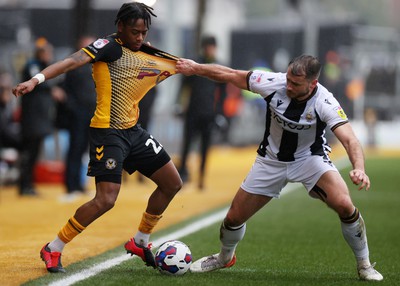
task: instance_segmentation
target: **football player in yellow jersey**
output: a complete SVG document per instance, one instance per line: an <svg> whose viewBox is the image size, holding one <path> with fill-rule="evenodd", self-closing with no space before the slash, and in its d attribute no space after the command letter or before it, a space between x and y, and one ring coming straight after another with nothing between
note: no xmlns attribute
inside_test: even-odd
<svg viewBox="0 0 400 286"><path fill-rule="evenodd" d="M128 253L138 255L149 266L155 267L154 256L150 249L149 238L152 231L171 201L182 186L182 181L170 157L159 142L145 130L136 125L139 113L138 104L147 91L160 82L175 73L176 58L172 56L143 44L151 24L152 8L141 3L131 2L122 5L116 18L117 33L103 39L99 39L68 57L49 66L29 80L19 84L13 90L14 95L21 96L31 91L39 84L46 80L89 63L93 64L93 78L96 84L97 102L96 110L90 125L90 158L88 176L95 176L96 194L94 198L77 209L75 213L61 229L53 241L45 244L41 250L40 254L49 272L66 272L61 263L61 254L65 245L94 221L113 207L120 191L122 171L125 170L131 174L137 170L155 182L157 187L150 197L137 232L124 246Z"/></svg>

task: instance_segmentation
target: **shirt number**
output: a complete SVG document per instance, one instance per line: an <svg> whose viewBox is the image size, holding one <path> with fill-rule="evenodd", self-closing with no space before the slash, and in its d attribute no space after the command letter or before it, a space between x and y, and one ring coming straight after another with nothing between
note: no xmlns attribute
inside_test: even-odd
<svg viewBox="0 0 400 286"><path fill-rule="evenodd" d="M148 147L150 145L152 145L154 151L157 155L162 149L163 147L160 143L158 147L157 144L152 135L150 135L150 138L146 141L145 145Z"/></svg>

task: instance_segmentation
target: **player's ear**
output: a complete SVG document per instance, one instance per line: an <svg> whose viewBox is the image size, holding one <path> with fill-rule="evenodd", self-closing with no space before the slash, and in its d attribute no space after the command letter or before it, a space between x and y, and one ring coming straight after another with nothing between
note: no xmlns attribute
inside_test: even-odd
<svg viewBox="0 0 400 286"><path fill-rule="evenodd" d="M314 88L315 88L316 84L317 86L318 81L319 80L315 79L311 81L311 87Z"/></svg>
<svg viewBox="0 0 400 286"><path fill-rule="evenodd" d="M120 19L117 23L117 29L120 34L123 30L124 25L122 21Z"/></svg>

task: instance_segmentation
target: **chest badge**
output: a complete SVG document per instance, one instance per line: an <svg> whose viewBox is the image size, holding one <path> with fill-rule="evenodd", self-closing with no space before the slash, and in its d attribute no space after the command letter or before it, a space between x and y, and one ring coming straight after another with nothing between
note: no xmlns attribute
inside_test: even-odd
<svg viewBox="0 0 400 286"><path fill-rule="evenodd" d="M308 122L312 122L314 118L313 111L313 109L311 108L309 108L305 116L306 121Z"/></svg>

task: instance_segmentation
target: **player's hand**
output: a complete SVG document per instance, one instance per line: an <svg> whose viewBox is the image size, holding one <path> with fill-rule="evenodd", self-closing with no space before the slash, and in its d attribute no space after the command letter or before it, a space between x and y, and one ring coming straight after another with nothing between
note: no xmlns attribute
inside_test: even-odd
<svg viewBox="0 0 400 286"><path fill-rule="evenodd" d="M195 74L195 65L198 64L194 61L189 59L179 58L176 64L176 69L177 73L181 73L186 76L189 76Z"/></svg>
<svg viewBox="0 0 400 286"><path fill-rule="evenodd" d="M19 84L12 89L13 94L17 97L20 96L24 95L30 92L34 89L37 84L38 81L36 79L32 79L30 80L29 80Z"/></svg>
<svg viewBox="0 0 400 286"><path fill-rule="evenodd" d="M368 176L366 175L364 171L357 169L353 169L355 170L351 170L349 174L352 181L354 185L359 185L358 191L359 190L361 190L365 188L367 191L370 187L370 180Z"/></svg>

